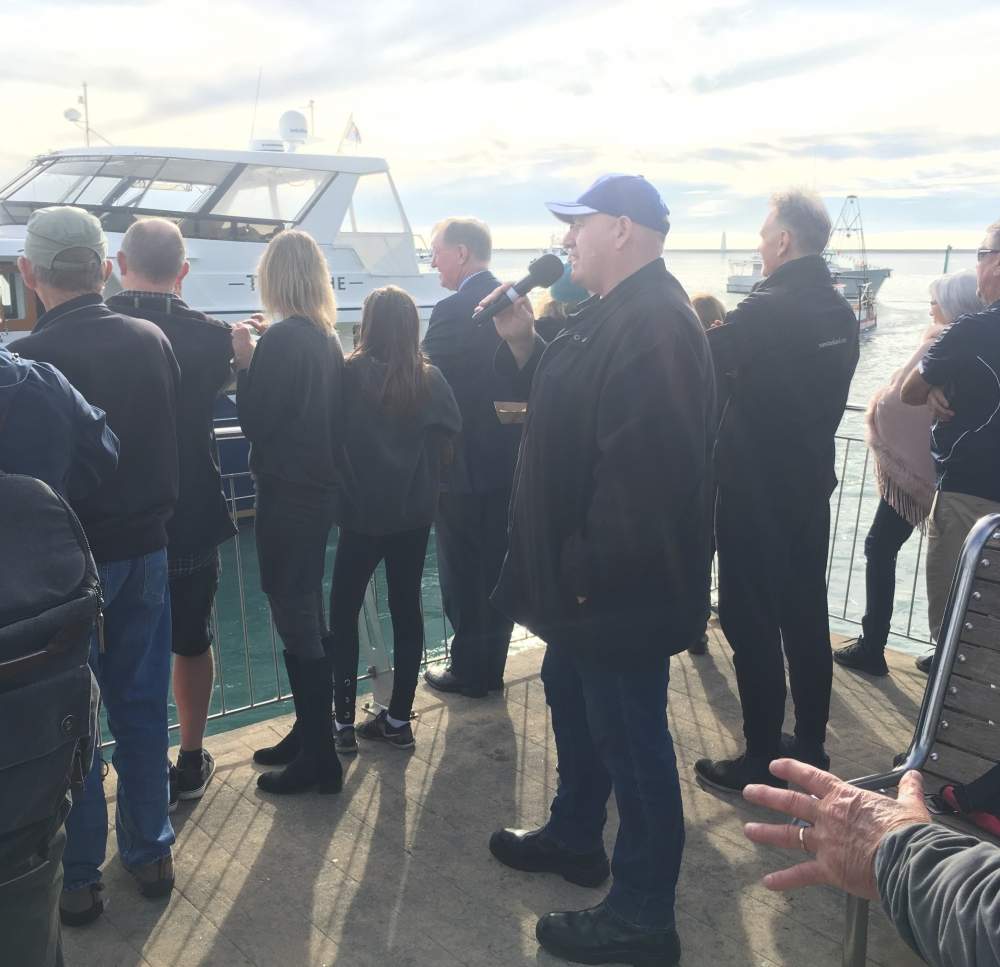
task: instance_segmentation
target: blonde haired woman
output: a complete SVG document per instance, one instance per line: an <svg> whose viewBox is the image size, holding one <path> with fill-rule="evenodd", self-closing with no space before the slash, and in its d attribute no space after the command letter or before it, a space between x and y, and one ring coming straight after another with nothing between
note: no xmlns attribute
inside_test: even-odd
<svg viewBox="0 0 1000 967"><path fill-rule="evenodd" d="M258 283L265 312L273 321L253 348L250 326L235 326L233 340L238 379L237 403L241 426L251 444L250 467L256 483L256 540L261 579L284 650L284 658L297 716L292 732L276 746L255 752L258 763L287 766L283 770L260 775L259 788L280 795L316 788L322 793L340 792L343 774L335 749L331 719L332 695L332 646L326 631L322 590L327 538L334 520L338 477L336 431L342 408L343 353L334 329L336 310L327 264L316 242L306 233L288 230L270 242L258 266Z"/></svg>

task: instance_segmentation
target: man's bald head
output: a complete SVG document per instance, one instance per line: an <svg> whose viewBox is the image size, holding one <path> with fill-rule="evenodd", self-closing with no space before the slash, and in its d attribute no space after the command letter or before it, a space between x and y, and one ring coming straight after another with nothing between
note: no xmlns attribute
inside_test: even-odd
<svg viewBox="0 0 1000 967"><path fill-rule="evenodd" d="M160 218L149 218L135 222L124 235L119 252L119 262L122 273L122 283L127 288L146 288L155 286L156 290L172 291L186 272L185 249L183 238L175 222Z"/></svg>

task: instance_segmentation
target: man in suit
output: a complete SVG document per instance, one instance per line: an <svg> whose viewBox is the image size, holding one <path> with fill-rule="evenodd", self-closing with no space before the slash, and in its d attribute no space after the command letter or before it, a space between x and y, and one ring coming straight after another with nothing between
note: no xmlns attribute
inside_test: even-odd
<svg viewBox="0 0 1000 967"><path fill-rule="evenodd" d="M450 383L461 411L463 428L455 443L454 459L448 471L435 525L440 579L445 611L454 629L450 665L442 670L428 670L424 676L431 688L481 698L495 690L500 690L513 623L488 600L497 580L506 550L507 513L521 427L501 424L493 405L501 396L493 363L500 340L493 325L478 326L471 318L475 307L500 284L488 268L493 248L488 226L474 218L448 218L435 227L432 237L433 266L438 270L442 285L455 293L436 304L422 348Z"/></svg>

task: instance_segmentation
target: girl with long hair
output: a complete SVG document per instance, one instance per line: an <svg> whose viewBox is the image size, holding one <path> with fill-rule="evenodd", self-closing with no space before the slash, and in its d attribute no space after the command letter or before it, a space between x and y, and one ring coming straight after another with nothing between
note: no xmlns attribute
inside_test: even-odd
<svg viewBox="0 0 1000 967"><path fill-rule="evenodd" d="M241 425L251 445L250 466L256 483L256 540L261 579L284 650L284 658L297 716L291 733L274 747L258 750L253 756L258 763L287 766L283 770L259 775L258 786L269 793L286 794L316 788L323 793L340 792L343 773L336 752L330 715L332 700L332 649L325 625L322 585L327 539L334 521L339 481L337 432L343 409L343 353L334 328L337 311L326 260L316 243L307 233L287 230L271 240L258 266L258 283L264 310L273 321L253 348L249 326L234 327L234 351L238 376L237 406Z"/></svg>
<svg viewBox="0 0 1000 967"><path fill-rule="evenodd" d="M439 370L427 361L419 346L419 317L412 297L397 287L389 286L373 291L365 300L359 342L345 366L344 483L340 512L341 525L334 568L330 608L334 660L337 748L343 753L357 752L354 723L359 653L358 621L368 583L379 561L385 561L393 635L395 673L390 707L356 729L361 738L384 740L398 748L413 748L414 742L409 720L424 643L421 582L430 528L436 512L443 459L450 437L459 431L462 421L453 393Z"/></svg>

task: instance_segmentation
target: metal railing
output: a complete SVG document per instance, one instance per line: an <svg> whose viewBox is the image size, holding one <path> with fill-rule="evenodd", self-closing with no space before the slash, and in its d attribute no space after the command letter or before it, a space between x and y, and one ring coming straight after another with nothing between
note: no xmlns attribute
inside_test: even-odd
<svg viewBox="0 0 1000 967"><path fill-rule="evenodd" d="M864 542L879 502L874 462L861 433L860 418L866 408L849 404L836 440L838 485L831 499L831 530L827 572L828 602L831 620L849 627L860 626L865 610L865 571ZM901 549L897 559L896 589L890 638L898 643L930 644L930 635L927 622L927 604L924 580L925 534L917 528Z"/></svg>
<svg viewBox="0 0 1000 967"><path fill-rule="evenodd" d="M211 721L238 716L228 727L277 714L270 707L291 697L280 654L281 646L260 586L253 531L253 485L249 470L229 470L222 475L229 509L240 533L221 548L223 567L213 618L215 634L216 686L210 716ZM860 433L843 426L837 437L839 484L831 500L831 532L827 579L831 619L847 627L860 624L865 609L863 541L878 501L872 462ZM914 643L929 642L922 580L923 535L918 533L899 555L893 635ZM369 682L391 673L391 631L384 574L380 566L369 586L362 615L360 682ZM428 549L423 590L425 629L424 665L447 657L451 629L444 612L437 577L436 547L432 536ZM234 464L233 449L246 446L238 426L217 429L224 467ZM335 528L328 544L327 593L337 537ZM845 425L862 412L862 407L848 407ZM514 640L530 637L524 629L516 628ZM235 457L245 467L244 456Z"/></svg>

